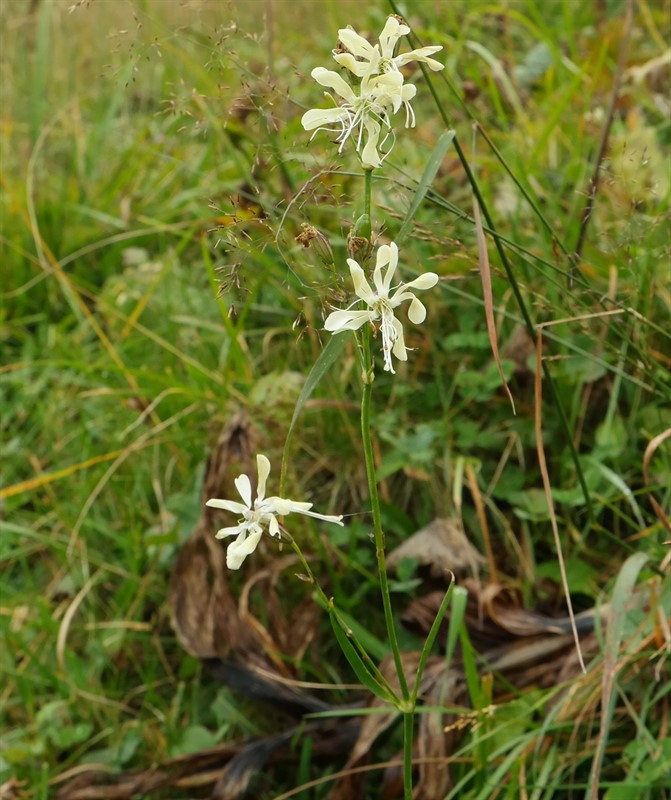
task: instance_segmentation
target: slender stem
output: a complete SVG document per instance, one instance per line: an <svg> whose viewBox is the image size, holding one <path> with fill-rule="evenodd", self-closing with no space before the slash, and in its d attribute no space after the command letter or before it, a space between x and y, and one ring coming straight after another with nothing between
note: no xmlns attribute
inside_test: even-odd
<svg viewBox="0 0 671 800"><path fill-rule="evenodd" d="M368 216L369 220L371 220L371 205L372 183L372 170L366 169L364 172L364 177L365 181L364 186L364 214Z"/></svg>
<svg viewBox="0 0 671 800"><path fill-rule="evenodd" d="M328 598L318 582L310 566L300 548L293 538L285 532L285 539L297 555L310 583L314 586L322 606L342 629L346 632L341 619L336 610L332 599ZM355 636L351 636L352 643L370 677L378 683L389 695L389 699L398 707L399 701L397 694Z"/></svg>
<svg viewBox="0 0 671 800"><path fill-rule="evenodd" d="M382 526L381 515L371 434L370 412L372 395L373 367L370 351L370 333L367 327L363 333L363 353L362 364L364 381L361 408L361 429L370 499L373 518L377 565L386 626L403 700L407 703L411 699L403 667L394 621L386 566L385 545L385 538Z"/></svg>
<svg viewBox="0 0 671 800"><path fill-rule="evenodd" d="M404 734L403 738L404 744L403 767L404 791L404 800L412 800L413 796L412 775L412 760L413 746L414 724L414 711L409 711L404 714L403 725L404 723Z"/></svg>

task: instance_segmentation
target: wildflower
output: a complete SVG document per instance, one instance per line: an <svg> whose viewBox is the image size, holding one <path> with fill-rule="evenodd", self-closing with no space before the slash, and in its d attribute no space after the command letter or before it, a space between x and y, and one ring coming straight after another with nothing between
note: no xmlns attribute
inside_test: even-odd
<svg viewBox="0 0 671 800"><path fill-rule="evenodd" d="M312 503L298 502L277 497L265 497L266 485L270 470L270 462L266 456L259 454L257 458L258 479L256 498L252 503L252 488L250 478L244 474L235 479L235 485L243 502L218 499L207 500L206 506L227 510L240 516L240 521L237 525L220 529L216 535L217 539L232 536L238 537L227 548L227 566L233 570L239 569L245 558L255 550L266 527L271 536L279 538L280 532L278 516L284 516L290 513L298 513L337 524L342 525L342 516L322 515L311 511Z"/></svg>
<svg viewBox="0 0 671 800"><path fill-rule="evenodd" d="M363 73L358 94L337 72L320 67L312 70L311 75L321 85L331 89L344 101L340 105L329 95L337 107L326 109L311 109L304 114L301 121L305 130L329 130L339 134L336 140L340 145L338 152L342 151L347 140L355 134L357 152L361 152L363 167L370 169L379 167L383 159L378 152L391 132L390 113L396 113L402 105L406 104L406 125L411 118L414 125L414 118L409 103L416 93L415 86L405 86L401 73L393 73L373 75L373 71L379 60L379 55L374 55L368 70ZM366 142L361 150L365 130ZM384 136L380 141L384 129Z"/></svg>
<svg viewBox="0 0 671 800"><path fill-rule="evenodd" d="M335 334L347 330L357 330L367 322L374 326L378 321L382 336L382 346L384 358L384 370L394 373L391 356L403 361L407 360L407 349L405 345L403 325L394 315L394 309L407 300L411 301L407 316L415 324L421 324L426 318L426 308L411 290L426 290L436 285L439 275L429 271L406 284L401 281L390 296L392 280L398 266L398 246L393 242L389 245L383 245L378 249L373 276L374 292L368 282L360 265L352 259L347 259L357 297L367 304L367 310L351 310L358 300L346 309L332 312L325 321L325 329ZM382 273L384 265L388 265L384 277Z"/></svg>
<svg viewBox="0 0 671 800"><path fill-rule="evenodd" d="M412 61L423 61L433 72L443 69L444 65L429 56L441 50L443 46L427 46L394 56L394 52L400 39L410 32L410 28L394 16L389 16L379 38L379 44L373 45L351 28L342 29L338 31L340 43L350 52L334 52L334 58L340 65L345 67L358 77L362 77L374 64L374 71L383 74L396 73L404 65Z"/></svg>

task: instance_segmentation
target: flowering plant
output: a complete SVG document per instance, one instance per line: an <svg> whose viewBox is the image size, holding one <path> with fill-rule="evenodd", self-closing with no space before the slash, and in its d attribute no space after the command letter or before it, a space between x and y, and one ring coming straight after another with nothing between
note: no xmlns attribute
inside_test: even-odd
<svg viewBox="0 0 671 800"><path fill-rule="evenodd" d="M311 75L321 85L331 89L339 96L340 102L327 93L336 106L329 109L311 109L304 114L301 121L305 130L316 132L322 130L337 132L338 153L342 152L345 142L355 133L355 149L360 153L364 169L378 168L390 150L381 155L379 150L393 132L391 118L403 105L406 110L405 127L415 127L415 115L410 102L416 95L416 86L406 83L399 67L412 61L424 61L433 71L442 69L443 65L428 56L443 48L439 46L429 46L394 56L394 52L400 38L410 32L410 28L391 15L380 35L380 44L372 45L351 28L339 29L340 42L347 52L337 49L333 54L334 59L361 82L354 87L336 72L320 67L313 69ZM365 130L366 134L365 146L361 149Z"/></svg>
<svg viewBox="0 0 671 800"><path fill-rule="evenodd" d="M239 569L246 557L255 550L266 526L271 536L279 538L280 534L279 516L285 516L291 513L298 513L343 526L342 516L324 515L311 511L312 503L294 501L274 496L265 498L266 484L270 471L270 462L265 455L259 454L257 458L258 479L256 500L252 501L252 487L250 478L244 473L233 481L244 503L222 499L211 499L206 502L207 506L225 510L240 515L241 519L237 525L223 528L217 532L216 537L221 538L232 536L238 537L227 548L227 566L234 570Z"/></svg>
<svg viewBox="0 0 671 800"><path fill-rule="evenodd" d="M398 246L393 242L389 245L383 245L378 249L373 277L374 291L371 287L361 266L353 259L347 259L356 296L367 304L367 308L363 310L351 310L352 306L344 310L338 310L331 313L325 322L325 329L333 333L337 333L347 330L356 330L368 322L374 326L379 320L384 358L384 370L394 373L391 355L402 361L407 360L407 349L405 345L403 325L395 316L394 310L407 300L412 301L408 310L408 318L415 324L421 324L426 318L426 308L411 290L423 290L435 286L438 281L438 274L431 272L427 272L406 284L402 282L398 284L391 295L391 285L398 266ZM382 271L386 264L387 268L383 278Z"/></svg>
<svg viewBox="0 0 671 800"><path fill-rule="evenodd" d="M336 61L360 78L371 68L380 73L399 72L399 68L413 61L423 61L433 72L444 68L443 64L429 57L442 49L442 46L428 46L394 56L394 52L400 39L410 33L410 28L395 16L389 16L379 37L379 44L372 45L363 37L350 27L338 31L340 42L348 52L334 51L333 56Z"/></svg>

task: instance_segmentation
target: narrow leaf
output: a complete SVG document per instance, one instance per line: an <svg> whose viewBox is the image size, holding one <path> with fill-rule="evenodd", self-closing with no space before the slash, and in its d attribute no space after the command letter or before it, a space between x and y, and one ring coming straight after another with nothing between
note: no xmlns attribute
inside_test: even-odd
<svg viewBox="0 0 671 800"><path fill-rule="evenodd" d="M585 666L580 645L580 641L573 610L567 573L561 543L556 515L554 509L551 484L549 476L542 437L542 330L538 328L536 342L536 358L534 388L534 400L535 404L534 419L535 435L539 465L556 549L559 568L574 640L579 661L582 671L586 673Z"/></svg>
<svg viewBox="0 0 671 800"><path fill-rule="evenodd" d="M592 766L590 799L598 800L601 768L613 712L614 688L618 657L624 633L626 605L631 596L639 573L649 558L647 554L640 552L629 557L624 564L614 586L604 649L604 659L602 676L601 721L595 754Z"/></svg>
<svg viewBox="0 0 671 800"><path fill-rule="evenodd" d="M414 685L411 697L412 697L413 708L420 689L421 678L434 643L439 631L449 604L455 584L455 576L451 574L449 586L444 596L422 649L418 666Z"/></svg>
<svg viewBox="0 0 671 800"><path fill-rule="evenodd" d="M493 298L490 269L486 240L477 198L473 194L473 214L476 232L479 260L479 268L482 285L487 328L490 344L500 377L511 403L513 414L516 414L514 401L503 371L499 354L497 333L495 324Z"/></svg>
<svg viewBox="0 0 671 800"><path fill-rule="evenodd" d="M345 631L341 622L337 617L335 609L331 608L329 612L329 616L335 636L342 651L360 682L368 688L371 692L384 701L397 705L397 701L390 689L383 686L373 675L354 645L350 637ZM370 666L374 667L371 661Z"/></svg>
<svg viewBox="0 0 671 800"><path fill-rule="evenodd" d="M414 194L408 210L401 226L395 238L397 244L411 227L417 211L428 190L436 176L442 162L455 136L455 131L451 130L443 133L440 137L434 148Z"/></svg>

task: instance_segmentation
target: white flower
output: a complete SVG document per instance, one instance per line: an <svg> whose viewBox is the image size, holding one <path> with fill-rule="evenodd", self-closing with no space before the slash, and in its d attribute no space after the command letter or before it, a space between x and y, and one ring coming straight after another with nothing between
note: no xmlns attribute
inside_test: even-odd
<svg viewBox="0 0 671 800"><path fill-rule="evenodd" d="M375 71L381 73L398 72L400 67L412 61L423 61L433 72L443 69L444 65L429 56L441 50L443 46L428 46L394 56L394 52L400 39L410 32L410 28L401 22L394 16L389 16L379 39L379 43L373 46L363 37L350 28L339 30L339 39L349 52L345 53L334 51L334 58L340 65L345 67L358 77L362 77L370 67L371 63L375 63Z"/></svg>
<svg viewBox="0 0 671 800"><path fill-rule="evenodd" d="M252 488L250 478L244 474L235 479L235 485L244 503L229 500L211 499L206 502L207 506L229 511L241 517L239 524L221 529L216 534L217 539L232 536L238 537L227 548L227 566L234 570L239 569L245 558L255 550L266 526L271 536L278 537L280 533L278 517L294 512L337 524L343 525L341 516L322 515L311 511L312 503L297 502L277 497L265 497L266 484L270 471L270 462L266 456L259 454L257 458L258 481L256 498L252 503Z"/></svg>
<svg viewBox="0 0 671 800"><path fill-rule="evenodd" d="M410 122L414 125L414 115L409 103L416 93L415 86L405 86L401 73L390 73L373 76L373 69L379 61L379 55L374 57L368 66L368 70L363 72L358 94L338 73L318 66L310 74L321 85L331 89L344 101L339 106L331 95L336 107L328 109L311 109L304 114L301 121L305 130L327 130L339 133L336 140L340 145L338 152L342 152L345 143L354 133L356 151L361 152L363 166L370 169L379 167L384 157L379 155L378 148L382 146L391 132L389 114L397 112L402 104L406 104L406 128ZM364 130L367 134L365 145L361 151ZM387 129L381 142L380 138L383 129Z"/></svg>
<svg viewBox="0 0 671 800"><path fill-rule="evenodd" d="M391 285L398 263L398 247L394 242L389 245L383 245L378 249L373 276L375 291L372 290L360 265L352 259L347 259L357 297L369 307L365 310L350 310L358 301L346 309L332 312L325 321L325 329L333 333L358 329L368 322L374 325L379 319L384 359L384 370L394 373L391 355L403 361L407 360L407 351L404 339L403 324L394 316L394 309L407 300L412 300L407 315L414 324L421 324L426 317L426 308L410 289L423 290L435 286L438 281L438 275L432 272L427 272L407 284L399 283L390 297ZM388 265L383 279L382 272L384 265Z"/></svg>

